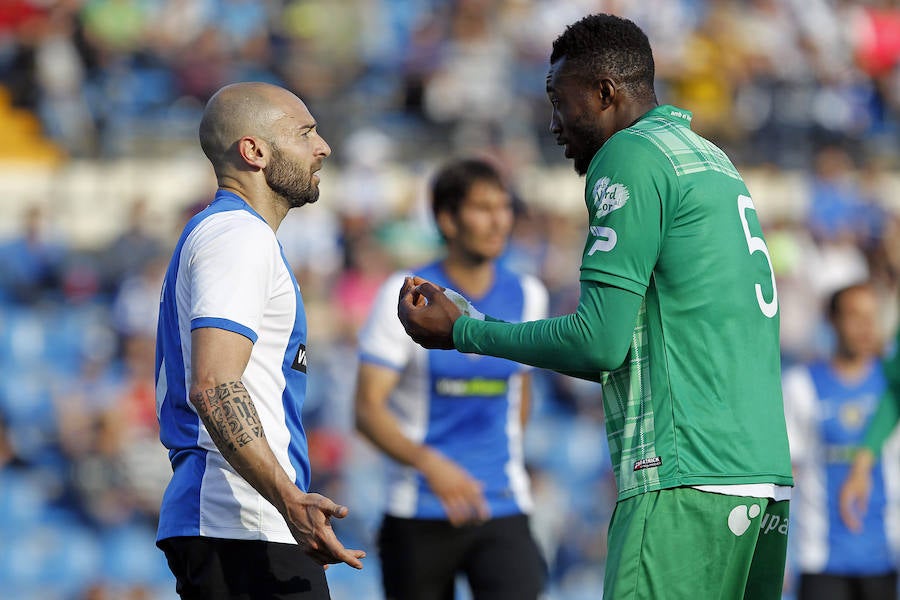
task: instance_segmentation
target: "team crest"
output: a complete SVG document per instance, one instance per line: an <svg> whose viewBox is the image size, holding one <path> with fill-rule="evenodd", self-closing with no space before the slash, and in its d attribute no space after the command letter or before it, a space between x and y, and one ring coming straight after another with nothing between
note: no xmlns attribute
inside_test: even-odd
<svg viewBox="0 0 900 600"><path fill-rule="evenodd" d="M607 188L611 182L610 177L603 177L598 179L592 192L592 196L595 208L600 208L601 200Z"/></svg>
<svg viewBox="0 0 900 600"><path fill-rule="evenodd" d="M609 178L602 178L596 184L594 192L594 205L596 209L595 218L599 219L624 206L630 197L630 193L628 189L624 184L618 183L610 184Z"/></svg>
<svg viewBox="0 0 900 600"><path fill-rule="evenodd" d="M861 429L864 423L865 416L860 406L851 402L850 404L846 404L840 408L839 419L844 428L850 430L857 430Z"/></svg>

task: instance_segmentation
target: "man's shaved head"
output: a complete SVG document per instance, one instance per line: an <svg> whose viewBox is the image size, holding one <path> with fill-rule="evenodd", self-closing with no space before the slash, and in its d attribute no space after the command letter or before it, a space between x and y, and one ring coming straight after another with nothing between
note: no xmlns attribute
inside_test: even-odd
<svg viewBox="0 0 900 600"><path fill-rule="evenodd" d="M274 133L274 123L286 114L289 106L293 103L303 103L300 99L284 88L264 83L253 82L228 85L216 92L206 105L199 129L199 136L202 149L218 174L226 161L226 157L230 149L244 136L255 136L272 144Z"/></svg>

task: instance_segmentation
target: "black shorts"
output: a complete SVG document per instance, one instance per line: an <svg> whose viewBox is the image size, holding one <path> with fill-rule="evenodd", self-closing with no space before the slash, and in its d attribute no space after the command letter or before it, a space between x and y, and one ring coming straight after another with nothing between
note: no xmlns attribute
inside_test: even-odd
<svg viewBox="0 0 900 600"><path fill-rule="evenodd" d="M170 568L176 578L176 591L183 600L329 600L330 596L323 568L296 545L255 540L238 540L202 537L169 537L156 544L164 551Z"/></svg>
<svg viewBox="0 0 900 600"><path fill-rule="evenodd" d="M452 600L456 575L464 574L467 578L475 600L536 600L543 589L546 577L546 566L531 535L526 515L518 515L493 519L483 524L458 528L443 520L407 519L385 516L379 534L379 552L385 596L392 600Z"/></svg>
<svg viewBox="0 0 900 600"><path fill-rule="evenodd" d="M803 573L800 577L797 600L894 600L898 599L897 588L898 580L897 573L893 572L888 574L868 576L851 576Z"/></svg>

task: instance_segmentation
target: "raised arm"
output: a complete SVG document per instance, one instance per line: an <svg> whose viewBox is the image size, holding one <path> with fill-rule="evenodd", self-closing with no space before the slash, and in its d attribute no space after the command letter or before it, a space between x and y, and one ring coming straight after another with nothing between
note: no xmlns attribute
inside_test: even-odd
<svg viewBox="0 0 900 600"><path fill-rule="evenodd" d="M574 314L523 323L508 323L490 319L480 320L462 316L458 308L444 296L435 285L410 278L402 290L398 312L408 334L423 346L433 348L455 348L460 351L495 356L585 379L597 381L602 373L622 366L630 346L637 315L642 302L641 295L617 287L588 281L582 281L579 304Z"/></svg>
<svg viewBox="0 0 900 600"><path fill-rule="evenodd" d="M344 562L358 569L363 568L360 559L366 555L363 551L345 549L335 535L330 522L331 517L343 518L349 510L318 494L305 493L297 487L278 462L269 445L253 400L241 380L252 350L252 342L245 336L221 329L205 327L193 330L190 399L215 445L229 464L283 515L294 537L307 553L321 564Z"/></svg>

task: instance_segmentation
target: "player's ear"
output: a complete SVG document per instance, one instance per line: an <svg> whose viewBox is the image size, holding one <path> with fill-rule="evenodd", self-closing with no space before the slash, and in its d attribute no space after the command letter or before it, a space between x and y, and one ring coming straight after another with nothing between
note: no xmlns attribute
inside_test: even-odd
<svg viewBox="0 0 900 600"><path fill-rule="evenodd" d="M617 85L611 78L601 78L596 87L596 96L600 104L600 109L605 109L613 105L616 100L616 97L618 93Z"/></svg>
<svg viewBox="0 0 900 600"><path fill-rule="evenodd" d="M258 138L251 136L244 136L238 140L236 144L239 155L241 159L245 164L261 169L267 166L269 152L269 148Z"/></svg>
<svg viewBox="0 0 900 600"><path fill-rule="evenodd" d="M449 210L442 210L436 214L436 224L439 231L445 239L449 240L456 237L458 229L454 216Z"/></svg>

